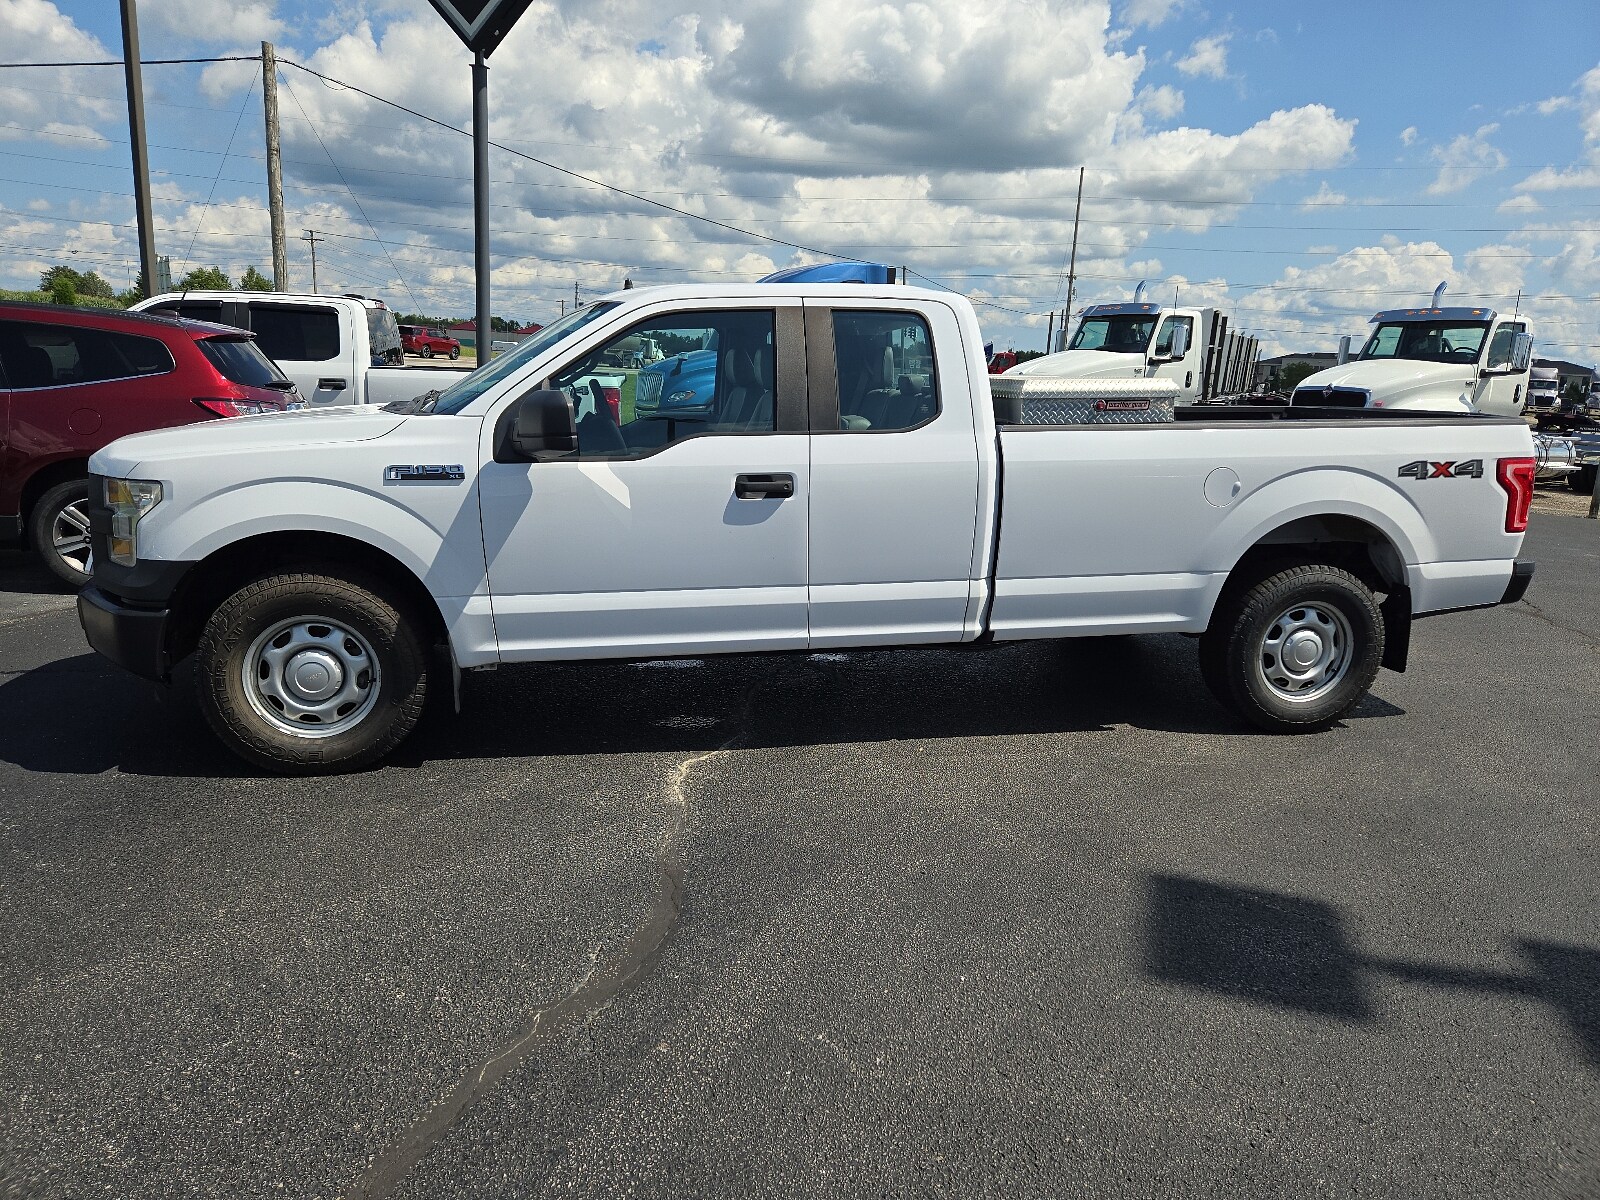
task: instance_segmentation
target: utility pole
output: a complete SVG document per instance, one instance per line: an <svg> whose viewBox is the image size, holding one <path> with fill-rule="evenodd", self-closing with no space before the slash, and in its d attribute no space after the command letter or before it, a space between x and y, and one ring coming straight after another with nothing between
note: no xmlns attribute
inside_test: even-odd
<svg viewBox="0 0 1600 1200"><path fill-rule="evenodd" d="M316 253L316 244L319 239L326 240L318 231L306 228L301 239L310 242L313 294L319 294L318 283Z"/></svg>
<svg viewBox="0 0 1600 1200"><path fill-rule="evenodd" d="M129 119L137 229L144 289L147 297L155 294L157 283L157 263L149 180L149 171L136 8L136 0L121 0L121 16L125 73Z"/></svg>
<svg viewBox="0 0 1600 1200"><path fill-rule="evenodd" d="M476 50L472 70L474 168L474 206L477 345L475 351L480 365L492 359L491 264L489 225L489 161L488 157L489 125L487 68L483 51Z"/></svg>
<svg viewBox="0 0 1600 1200"><path fill-rule="evenodd" d="M263 41L261 45L262 57L268 192L271 228L274 291L283 292L288 291L288 273L282 189L280 137L275 49L271 42Z"/></svg>
<svg viewBox="0 0 1600 1200"><path fill-rule="evenodd" d="M1067 286L1067 300L1062 322L1063 330L1070 321L1074 297L1075 281L1075 264L1083 190L1085 168L1080 166L1074 221L1074 226Z"/></svg>
<svg viewBox="0 0 1600 1200"><path fill-rule="evenodd" d="M1047 334L1045 352L1047 354L1051 353L1053 348L1054 327L1055 313L1052 309L1047 324Z"/></svg>
<svg viewBox="0 0 1600 1200"><path fill-rule="evenodd" d="M579 285L575 280L574 285L574 293L573 304L574 310L580 307L579 294Z"/></svg>
<svg viewBox="0 0 1600 1200"><path fill-rule="evenodd" d="M557 301L560 306L560 315L564 317L565 315L565 303L564 299Z"/></svg>

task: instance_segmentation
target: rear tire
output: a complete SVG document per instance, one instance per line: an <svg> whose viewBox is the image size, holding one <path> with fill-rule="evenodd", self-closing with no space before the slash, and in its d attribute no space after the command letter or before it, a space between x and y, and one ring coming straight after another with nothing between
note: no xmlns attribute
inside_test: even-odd
<svg viewBox="0 0 1600 1200"><path fill-rule="evenodd" d="M426 699L429 657L415 617L377 581L359 581L309 573L270 576L250 583L223 602L206 623L197 649L197 698L210 726L229 749L254 766L285 774L320 774L350 771L376 762L400 744L418 722Z"/></svg>
<svg viewBox="0 0 1600 1200"><path fill-rule="evenodd" d="M1371 590L1350 572L1325 564L1303 564L1281 570L1252 585L1225 592L1198 649L1202 676L1220 703L1247 721L1269 732L1296 732L1323 728L1347 714L1367 694L1382 661L1385 634L1380 608Z"/></svg>
<svg viewBox="0 0 1600 1200"><path fill-rule="evenodd" d="M89 540L88 501L88 480L80 478L55 485L36 501L29 516L29 540L45 566L54 577L75 590L86 586L92 578L92 553Z"/></svg>
<svg viewBox="0 0 1600 1200"><path fill-rule="evenodd" d="M1582 495L1592 495L1596 485L1597 471L1600 471L1600 465L1590 464L1568 474L1566 480L1568 488L1575 493Z"/></svg>

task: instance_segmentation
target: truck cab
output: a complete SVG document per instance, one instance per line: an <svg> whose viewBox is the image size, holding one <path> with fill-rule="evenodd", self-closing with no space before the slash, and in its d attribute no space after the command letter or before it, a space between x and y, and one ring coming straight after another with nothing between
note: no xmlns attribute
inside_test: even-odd
<svg viewBox="0 0 1600 1200"><path fill-rule="evenodd" d="M1217 396L1246 391L1256 352L1256 340L1228 332L1227 319L1214 308L1164 308L1154 303L1104 303L1086 308L1075 332L1064 350L1032 360L1013 369L1023 375L1070 379L1108 378L1169 380L1177 389L1177 405L1205 404Z"/></svg>
<svg viewBox="0 0 1600 1200"><path fill-rule="evenodd" d="M1526 319L1502 315L1489 308L1428 307L1380 311L1370 319L1374 328L1357 358L1307 377L1295 391L1291 404L1336 407L1488 413L1504 416L1521 416L1529 400L1532 340Z"/></svg>

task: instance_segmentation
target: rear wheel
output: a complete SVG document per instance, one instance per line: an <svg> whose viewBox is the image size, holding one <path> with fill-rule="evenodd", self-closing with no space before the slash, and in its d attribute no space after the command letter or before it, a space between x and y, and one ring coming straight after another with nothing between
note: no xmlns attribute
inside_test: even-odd
<svg viewBox="0 0 1600 1200"><path fill-rule="evenodd" d="M1595 464L1590 464L1568 474L1566 479L1568 488L1579 495L1592 495L1596 485L1597 471L1600 467Z"/></svg>
<svg viewBox="0 0 1600 1200"><path fill-rule="evenodd" d="M421 715L426 694L428 657L413 615L377 581L356 581L315 574L286 574L253 581L222 603L206 624L197 651L197 694L209 724L228 747L251 764L281 773L312 774L352 770L382 759L408 735Z"/></svg>
<svg viewBox="0 0 1600 1200"><path fill-rule="evenodd" d="M1371 590L1350 572L1325 564L1305 564L1284 569L1250 586L1225 593L1200 644L1200 665L1206 684L1224 705L1258 727L1276 733L1322 728L1348 713L1368 691L1379 669L1385 644L1381 611Z"/></svg>
<svg viewBox="0 0 1600 1200"><path fill-rule="evenodd" d="M92 556L89 521L87 513L88 479L76 479L56 485L43 494L35 504L30 515L30 541L46 567L56 578L75 589L85 586L92 576Z"/></svg>

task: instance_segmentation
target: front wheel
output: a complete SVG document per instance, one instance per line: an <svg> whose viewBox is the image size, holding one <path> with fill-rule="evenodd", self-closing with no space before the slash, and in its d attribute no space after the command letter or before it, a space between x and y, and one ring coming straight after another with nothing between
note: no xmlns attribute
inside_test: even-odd
<svg viewBox="0 0 1600 1200"><path fill-rule="evenodd" d="M1305 564L1285 569L1223 596L1200 645L1201 674L1219 701L1254 725L1272 732L1295 732L1325 727L1347 714L1368 691L1379 669L1384 649L1384 628L1380 608L1371 590L1350 572L1325 564Z"/></svg>
<svg viewBox="0 0 1600 1200"><path fill-rule="evenodd" d="M93 566L88 513L88 479L76 479L51 487L35 504L30 515L30 541L46 567L57 579L75 589L83 587L91 580Z"/></svg>
<svg viewBox="0 0 1600 1200"><path fill-rule="evenodd" d="M434 353L432 346L428 344L424 344L420 350L420 355L425 359L431 359Z"/></svg>
<svg viewBox="0 0 1600 1200"><path fill-rule="evenodd" d="M453 361L459 359L461 354L460 346L455 346L450 349L449 354L449 358Z"/></svg>
<svg viewBox="0 0 1600 1200"><path fill-rule="evenodd" d="M215 733L236 754L258 767L289 774L322 774L356 769L383 758L411 732L422 712L426 695L428 656L415 621L403 603L386 595L382 586L316 574L283 574L254 581L224 601L206 624L197 651L197 693L202 710Z"/></svg>

